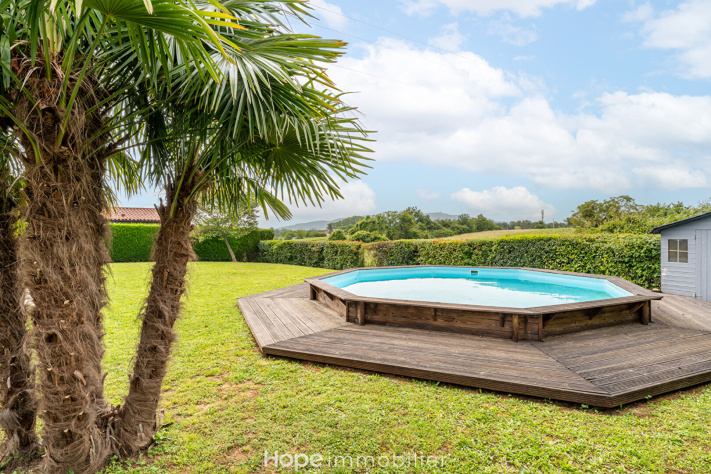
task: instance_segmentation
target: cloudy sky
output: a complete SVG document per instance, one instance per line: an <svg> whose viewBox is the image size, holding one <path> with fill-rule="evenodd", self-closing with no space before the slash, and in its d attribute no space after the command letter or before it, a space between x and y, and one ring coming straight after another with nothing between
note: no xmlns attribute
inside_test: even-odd
<svg viewBox="0 0 711 474"><path fill-rule="evenodd" d="M353 92L346 100L361 111L364 128L377 131L373 167L362 180L342 185L346 200L327 204L322 208L294 208L293 223L402 209L413 204L428 212L484 214L497 219L538 219L543 208L547 221L565 219L580 202L627 193L642 203L677 201L695 203L710 198L711 155L711 2L707 0L642 2L630 0L312 0L316 19L312 33L349 42L348 53L328 72L342 91ZM152 205L153 194L148 193L125 204Z"/></svg>

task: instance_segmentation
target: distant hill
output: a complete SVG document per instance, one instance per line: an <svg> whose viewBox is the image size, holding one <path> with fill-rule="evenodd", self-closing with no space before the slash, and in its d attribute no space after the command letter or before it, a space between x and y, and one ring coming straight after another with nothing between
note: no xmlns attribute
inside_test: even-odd
<svg viewBox="0 0 711 474"><path fill-rule="evenodd" d="M304 231L313 230L324 230L327 228L328 224L344 220L345 218L341 219L336 219L328 221L326 220L319 220L296 224L291 225L278 228L278 230L306 230ZM453 219L457 219L459 215L454 215L441 212L434 212L430 213L426 213L432 220Z"/></svg>
<svg viewBox="0 0 711 474"><path fill-rule="evenodd" d="M342 219L337 219L332 221L322 220L313 221L291 225L279 228L279 230L294 230L292 231L301 230L325 230L329 223L337 221Z"/></svg>
<svg viewBox="0 0 711 474"><path fill-rule="evenodd" d="M447 219L449 220L456 219L460 216L454 215L441 212L433 212L431 213L426 213L431 219L436 220L442 220Z"/></svg>

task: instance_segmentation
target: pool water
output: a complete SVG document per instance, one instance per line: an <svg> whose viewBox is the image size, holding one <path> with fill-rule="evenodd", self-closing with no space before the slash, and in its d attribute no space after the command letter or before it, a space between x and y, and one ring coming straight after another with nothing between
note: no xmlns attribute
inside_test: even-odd
<svg viewBox="0 0 711 474"><path fill-rule="evenodd" d="M366 297L443 303L522 308L591 301L630 296L630 293L603 279L515 269L495 269L471 267L416 267L384 269L359 270L323 279L325 282L359 296Z"/></svg>

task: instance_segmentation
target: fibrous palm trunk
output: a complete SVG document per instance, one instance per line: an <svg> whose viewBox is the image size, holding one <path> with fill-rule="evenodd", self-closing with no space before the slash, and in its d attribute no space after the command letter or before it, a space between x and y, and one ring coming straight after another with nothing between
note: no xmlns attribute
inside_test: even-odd
<svg viewBox="0 0 711 474"><path fill-rule="evenodd" d="M26 349L25 340L27 334L26 323L27 319L22 303L24 293L21 283L19 269L18 244L15 226L18 220L18 215L12 197L0 203L0 401L2 408L0 412L0 426L5 434L5 446L0 463L0 469L10 472L29 462L37 454L38 440L35 429L36 407L34 392L35 377L29 354ZM7 184L0 180L1 185Z"/></svg>
<svg viewBox="0 0 711 474"><path fill-rule="evenodd" d="M116 433L119 451L124 455L132 455L149 446L158 427L156 417L163 381L166 374L172 346L177 337L173 328L181 309L181 298L187 288L185 280L188 262L195 258L191 243L192 222L198 205L189 195L192 190L191 184L184 182L177 194L175 184L166 185L166 205L161 204L158 210L161 221L153 251L154 263L150 290L141 316L143 322L128 394L118 416Z"/></svg>
<svg viewBox="0 0 711 474"><path fill-rule="evenodd" d="M98 105L101 99L95 80L88 76L83 80L63 138L58 138L66 112L59 100L62 85L61 68L52 66L55 76L49 80L42 74L44 66L39 64L32 70L18 71L18 76L25 77L25 85L34 101L22 96L15 105L15 114L35 139L39 152L36 156L27 137L18 130L17 134L25 151L26 205L22 212L27 226L20 245L26 262L23 266L24 278L34 301L32 339L37 355L37 371L38 413L44 424L42 436L44 451L43 470L50 473L93 472L104 463L108 452L107 438L102 428L101 414L106 408L103 392L102 356L104 351L101 312L106 300L104 269L109 259L104 243L107 233L104 190L107 154L99 150L88 150L87 139L96 138L104 124L104 113ZM69 77L69 90L76 86L76 76Z"/></svg>

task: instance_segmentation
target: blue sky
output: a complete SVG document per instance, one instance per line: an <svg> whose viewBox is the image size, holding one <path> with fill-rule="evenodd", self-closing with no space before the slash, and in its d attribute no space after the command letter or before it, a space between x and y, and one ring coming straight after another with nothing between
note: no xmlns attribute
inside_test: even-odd
<svg viewBox="0 0 711 474"><path fill-rule="evenodd" d="M377 130L373 167L362 180L342 185L346 200L326 203L322 208L295 207L292 223L401 209L413 204L426 211L483 214L498 219L537 219L545 208L547 221L565 219L580 202L627 193L642 203L678 201L693 203L708 199L711 147L711 1L542 0L315 0L312 33L348 41L347 54L328 72L342 90L353 92L346 101L360 109L364 128ZM152 206L155 194L147 193L124 204Z"/></svg>

